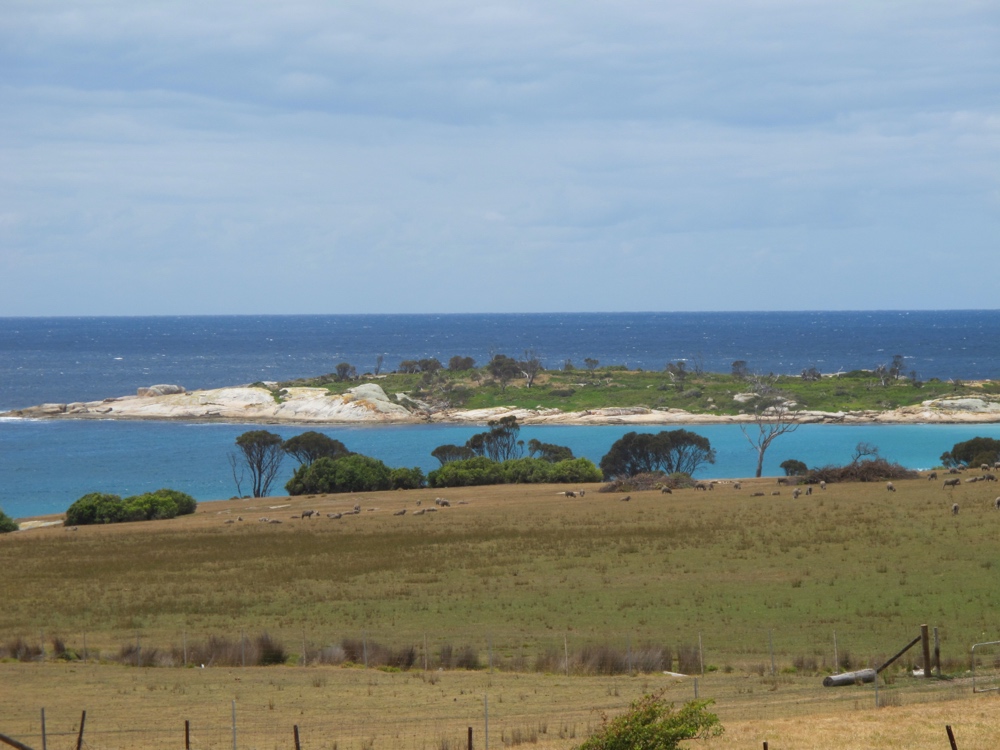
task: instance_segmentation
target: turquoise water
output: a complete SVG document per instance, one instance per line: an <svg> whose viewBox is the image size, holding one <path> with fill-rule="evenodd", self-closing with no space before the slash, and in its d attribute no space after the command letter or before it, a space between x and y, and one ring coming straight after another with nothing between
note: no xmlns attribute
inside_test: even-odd
<svg viewBox="0 0 1000 750"><path fill-rule="evenodd" d="M237 435L252 428L248 425L72 421L46 422L0 419L0 507L14 517L60 512L86 492L99 491L128 495L168 486L185 491L201 500L222 499L236 494L227 459ZM863 441L878 446L883 456L911 468L922 469L937 465L940 454L957 442L979 435L1000 439L1000 425L965 426L951 425L803 425L795 432L777 439L765 459L765 475L779 475L779 463L792 457L812 466L847 463L856 444ZM330 428L318 430L344 442L351 450L378 457L392 466L421 466L426 472L438 465L429 451L443 443L461 444L481 427L419 425L415 426ZM555 426L522 428L521 437L565 445L597 463L614 441L629 431L655 431L672 428L641 428L625 426ZM739 428L728 424L687 428L708 438L717 452L717 463L704 467L698 476L716 478L753 475L756 458ZM264 426L286 438L310 428ZM295 463L289 460L276 486L282 486L291 475Z"/></svg>

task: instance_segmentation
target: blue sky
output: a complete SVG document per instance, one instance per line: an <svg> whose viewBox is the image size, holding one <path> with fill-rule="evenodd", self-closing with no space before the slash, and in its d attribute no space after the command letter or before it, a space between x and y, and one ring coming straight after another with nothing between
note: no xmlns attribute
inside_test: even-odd
<svg viewBox="0 0 1000 750"><path fill-rule="evenodd" d="M158 314L997 308L1000 273L1000 5L994 2L766 0L500 2L363 0L359 2L175 2L6 0L0 23L0 315L147 315Z"/></svg>

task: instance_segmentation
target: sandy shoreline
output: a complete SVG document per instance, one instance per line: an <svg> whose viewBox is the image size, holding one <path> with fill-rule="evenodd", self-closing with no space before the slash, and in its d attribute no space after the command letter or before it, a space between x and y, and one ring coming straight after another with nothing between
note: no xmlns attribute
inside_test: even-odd
<svg viewBox="0 0 1000 750"><path fill-rule="evenodd" d="M739 424L753 421L753 416L687 412L679 409L652 409L644 407L607 408L570 412L553 409L528 409L510 406L476 410L436 409L399 393L392 400L377 384L363 384L339 396L321 388L287 388L277 397L264 387L240 386L188 392L175 386L157 386L141 390L141 395L116 397L99 401L41 405L0 413L0 418L50 420L79 419L234 423L315 426L353 425L460 424L480 425L505 416L515 416L522 425L662 425ZM985 424L1000 423L1000 402L968 397L933 400L892 410L840 412L797 411L795 420L803 424Z"/></svg>

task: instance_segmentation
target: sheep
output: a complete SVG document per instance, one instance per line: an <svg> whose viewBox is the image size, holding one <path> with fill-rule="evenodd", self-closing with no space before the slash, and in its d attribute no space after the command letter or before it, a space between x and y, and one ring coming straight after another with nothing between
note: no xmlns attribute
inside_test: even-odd
<svg viewBox="0 0 1000 750"><path fill-rule="evenodd" d="M952 506L952 515L958 515L959 511L959 507L958 503L954 503Z"/></svg>
<svg viewBox="0 0 1000 750"><path fill-rule="evenodd" d="M997 497L994 502L994 507L996 510L1000 510L1000 497Z"/></svg>
<svg viewBox="0 0 1000 750"><path fill-rule="evenodd" d="M980 470L985 473L985 472L989 472L990 468L989 464L984 463L980 465Z"/></svg>
<svg viewBox="0 0 1000 750"><path fill-rule="evenodd" d="M708 490L713 491L715 486L715 482L713 481L708 483Z"/></svg>
<svg viewBox="0 0 1000 750"><path fill-rule="evenodd" d="M935 471L931 471L927 478L929 481L933 480L937 480L938 476L937 472Z"/></svg>
<svg viewBox="0 0 1000 750"><path fill-rule="evenodd" d="M825 491L826 489L826 482L824 481L820 481L819 483L820 489Z"/></svg>
<svg viewBox="0 0 1000 750"><path fill-rule="evenodd" d="M342 518L342 514L340 513L328 513L327 516L332 519L338 519Z"/></svg>
<svg viewBox="0 0 1000 750"><path fill-rule="evenodd" d="M443 499L439 502L440 507L451 507L450 501Z"/></svg>
<svg viewBox="0 0 1000 750"><path fill-rule="evenodd" d="M813 490L812 486L808 486L806 489L805 494L808 496L812 494Z"/></svg>
<svg viewBox="0 0 1000 750"><path fill-rule="evenodd" d="M751 497L763 497L765 493L763 492L755 492L751 494Z"/></svg>
<svg viewBox="0 0 1000 750"><path fill-rule="evenodd" d="M406 511L405 507L393 513L394 516L401 516L405 515Z"/></svg>
<svg viewBox="0 0 1000 750"><path fill-rule="evenodd" d="M579 490L578 493L581 498L585 496L585 490ZM997 467L1000 468L1000 466Z"/></svg>
<svg viewBox="0 0 1000 750"><path fill-rule="evenodd" d="M319 516L315 510L305 510L307 511L302 511L301 516L302 519L310 518L311 519L314 515Z"/></svg>
<svg viewBox="0 0 1000 750"><path fill-rule="evenodd" d="M265 517L260 517L258 520L259 523L267 523L269 522L269 518Z"/></svg>
<svg viewBox="0 0 1000 750"><path fill-rule="evenodd" d="M798 499L802 492L800 488L796 487L797 488L794 488L792 493L793 499Z"/></svg>
<svg viewBox="0 0 1000 750"><path fill-rule="evenodd" d="M779 491L772 491L771 494L771 496L780 496L781 492Z"/></svg>
<svg viewBox="0 0 1000 750"><path fill-rule="evenodd" d="M996 461L993 466L993 469L996 470L1000 470L1000 461Z"/></svg>
<svg viewBox="0 0 1000 750"><path fill-rule="evenodd" d="M629 495L628 495L620 499L623 502L628 502L631 500L631 496Z"/></svg>
<svg viewBox="0 0 1000 750"><path fill-rule="evenodd" d="M706 491L707 487L705 483L703 482L699 482L695 484L695 489L697 490Z"/></svg>
<svg viewBox="0 0 1000 750"><path fill-rule="evenodd" d="M783 477L782 478L778 478L777 483L779 485L787 485L788 483L788 479Z"/></svg>
<svg viewBox="0 0 1000 750"><path fill-rule="evenodd" d="M961 482L960 478L955 478L951 479L943 480L943 484L942 488L953 488L959 486Z"/></svg>
<svg viewBox="0 0 1000 750"><path fill-rule="evenodd" d="M741 484L740 482L736 482L733 484L733 488L736 490L740 490L741 488Z"/></svg>
<svg viewBox="0 0 1000 750"><path fill-rule="evenodd" d="M980 481L980 477L976 476L965 480L967 484L968 483L975 483Z"/></svg>
<svg viewBox="0 0 1000 750"><path fill-rule="evenodd" d="M419 510L414 512L413 515L415 516L419 516L424 515L427 509L421 509Z"/></svg>
<svg viewBox="0 0 1000 750"><path fill-rule="evenodd" d="M672 494L672 489L668 487L662 487L661 490L661 494Z"/></svg>
<svg viewBox="0 0 1000 750"><path fill-rule="evenodd" d="M896 489L894 485L891 481L890 481L886 483L886 490L892 492L896 492Z"/></svg>
<svg viewBox="0 0 1000 750"><path fill-rule="evenodd" d="M232 524L236 522L232 519L229 519L224 522L226 524Z"/></svg>
<svg viewBox="0 0 1000 750"><path fill-rule="evenodd" d="M994 482L998 481L996 476L991 473L987 473L982 479L982 481L990 482Z"/></svg>
<svg viewBox="0 0 1000 750"><path fill-rule="evenodd" d="M416 506L419 507L421 506L421 502L422 502L419 498L416 502Z"/></svg>
<svg viewBox="0 0 1000 750"><path fill-rule="evenodd" d="M271 524L280 524L283 522L280 520L276 519L272 519L268 522Z"/></svg>
<svg viewBox="0 0 1000 750"><path fill-rule="evenodd" d="M956 467L950 467L948 471L949 474L958 474L960 473L960 469Z"/></svg>
<svg viewBox="0 0 1000 750"><path fill-rule="evenodd" d="M361 506L359 505L355 505L353 509L355 513L360 513L361 510Z"/></svg>

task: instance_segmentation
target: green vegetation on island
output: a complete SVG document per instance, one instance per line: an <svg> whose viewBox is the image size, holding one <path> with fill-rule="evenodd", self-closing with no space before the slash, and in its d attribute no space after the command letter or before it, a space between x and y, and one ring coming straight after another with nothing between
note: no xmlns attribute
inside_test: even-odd
<svg viewBox="0 0 1000 750"><path fill-rule="evenodd" d="M484 366L479 366L469 357L453 356L446 368L436 359L405 360L396 371L358 373L353 366L342 362L332 374L277 384L273 392L292 386L319 386L339 394L365 380L376 380L388 394L401 394L436 408L481 409L508 406L531 409L554 409L570 412L607 408L681 409L689 412L728 415L747 413L746 398L764 378L776 394L803 410L831 412L852 411L884 411L917 404L930 399L959 396L980 397L1000 396L1000 381L966 383L961 380L921 379L916 371L903 371L903 357L897 354L890 363L847 372L822 373L813 366L796 375L755 373L746 361L733 361L730 373L706 372L697 360L668 362L661 370L630 369L624 365L602 365L598 360L587 358L582 369L567 361L556 368L545 369L539 357L529 351L519 360L498 353Z"/></svg>

